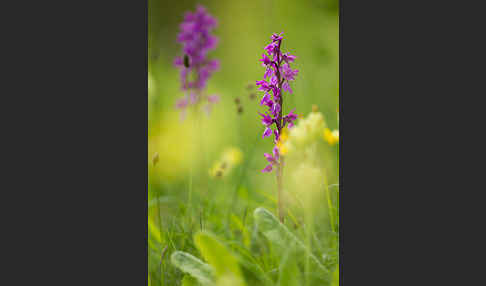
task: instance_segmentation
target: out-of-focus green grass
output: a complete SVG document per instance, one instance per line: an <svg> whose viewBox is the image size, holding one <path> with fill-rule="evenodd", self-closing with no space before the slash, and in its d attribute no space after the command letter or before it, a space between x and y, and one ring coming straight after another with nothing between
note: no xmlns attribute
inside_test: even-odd
<svg viewBox="0 0 486 286"><path fill-rule="evenodd" d="M195 232L202 230L212 232L232 253L246 258L247 263L259 268L275 285L279 285L279 268L285 260L265 237L255 230L253 213L259 206L276 213L276 188L275 173L266 174L259 171L267 164L262 153L271 151L272 139L261 139L263 128L257 113L265 110L258 104L262 93L257 91L257 99L251 101L246 86L262 78L264 69L258 60L272 33L284 31L283 50L298 56L293 68L299 69L299 73L292 85L294 93L285 97L284 112L294 109L297 114L307 116L315 103L331 129L337 128L339 39L337 0L325 1L255 1L171 1L149 0L149 130L148 134L149 192L149 274L151 285L180 285L184 273L170 263L170 256L177 250L186 252L204 260L194 241ZM185 10L194 10L197 3L204 5L220 22L214 33L219 37L219 46L208 55L221 61L221 68L208 82L207 93L220 95L221 101L214 108L211 115L191 114L182 123L174 107L176 99L183 96L179 81L179 72L172 64L174 57L180 55L180 46L175 40ZM287 227L310 248L316 257L331 271L337 266L337 229L331 229L326 197L320 197L323 206L313 213L311 222L299 206L293 206L286 222ZM331 202L337 206L338 160L338 147L328 147L323 140L318 145L327 177L326 185L330 185ZM209 177L209 170L227 148L232 146L239 148L243 155L242 162L220 180ZM301 275L301 285L330 285L332 274L324 276L309 272L314 268L303 263L296 266ZM248 285L263 285L252 266L240 266ZM238 116L234 100L238 96L242 102L244 113ZM154 166L151 159L157 152L160 161Z"/></svg>

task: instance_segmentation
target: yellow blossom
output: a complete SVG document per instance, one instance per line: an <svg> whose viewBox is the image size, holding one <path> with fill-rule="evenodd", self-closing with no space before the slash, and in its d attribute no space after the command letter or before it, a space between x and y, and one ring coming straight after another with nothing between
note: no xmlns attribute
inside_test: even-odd
<svg viewBox="0 0 486 286"><path fill-rule="evenodd" d="M240 163L243 155L240 149L235 147L231 147L231 148L226 149L223 154L223 159L231 164L236 165Z"/></svg>
<svg viewBox="0 0 486 286"><path fill-rule="evenodd" d="M288 152L288 144L285 144L285 141L279 140L276 145L279 150L280 155L286 155Z"/></svg>
<svg viewBox="0 0 486 286"><path fill-rule="evenodd" d="M287 142L289 137L287 128L283 128L280 135L279 139L276 145L279 150L280 155L286 155L288 152L288 144L285 142Z"/></svg>
<svg viewBox="0 0 486 286"><path fill-rule="evenodd" d="M339 142L339 130L335 130L331 131L329 128L325 128L323 133L323 137L325 141L327 141L329 145L333 145Z"/></svg>
<svg viewBox="0 0 486 286"><path fill-rule="evenodd" d="M212 167L209 171L209 175L216 178L220 178L226 175L231 171L233 167L241 163L243 155L240 149L235 147L230 147L223 152L221 159L215 162Z"/></svg>
<svg viewBox="0 0 486 286"><path fill-rule="evenodd" d="M280 141L281 139L284 143L288 138L288 129L285 127L284 127L281 132L279 139Z"/></svg>
<svg viewBox="0 0 486 286"><path fill-rule="evenodd" d="M323 170L315 165L309 164L309 162L304 161L297 166L293 171L292 178L292 189L297 196L301 199L306 207L313 207L319 204L319 198L321 187L323 180ZM303 181L306 184L302 184Z"/></svg>

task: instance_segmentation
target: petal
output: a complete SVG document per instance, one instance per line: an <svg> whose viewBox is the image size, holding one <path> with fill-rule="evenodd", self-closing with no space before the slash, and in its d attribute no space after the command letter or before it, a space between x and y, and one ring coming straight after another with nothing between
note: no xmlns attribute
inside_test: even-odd
<svg viewBox="0 0 486 286"><path fill-rule="evenodd" d="M177 100L176 104L176 108L181 109L183 109L187 107L188 103L188 101L186 97L182 98L181 98Z"/></svg>
<svg viewBox="0 0 486 286"><path fill-rule="evenodd" d="M275 162L275 158L271 155L267 153L264 153L264 156L268 162L272 163Z"/></svg>
<svg viewBox="0 0 486 286"><path fill-rule="evenodd" d="M276 162L279 158L279 151L277 146L276 145L273 149L274 159Z"/></svg>
<svg viewBox="0 0 486 286"><path fill-rule="evenodd" d="M219 102L220 97L217 95L212 95L207 97L208 101L208 102L212 103L216 103Z"/></svg>
<svg viewBox="0 0 486 286"><path fill-rule="evenodd" d="M271 77L273 74L273 70L271 68L267 68L264 74L264 79L268 78L266 77Z"/></svg>
<svg viewBox="0 0 486 286"><path fill-rule="evenodd" d="M284 91L288 91L291 95L293 92L291 88L287 81L285 81L282 86L282 88Z"/></svg>
<svg viewBox="0 0 486 286"><path fill-rule="evenodd" d="M267 127L264 132L263 134L263 138L270 136L272 133L272 129L268 127Z"/></svg>
<svg viewBox="0 0 486 286"><path fill-rule="evenodd" d="M267 165L262 171L263 172L271 172L273 168L271 164Z"/></svg>

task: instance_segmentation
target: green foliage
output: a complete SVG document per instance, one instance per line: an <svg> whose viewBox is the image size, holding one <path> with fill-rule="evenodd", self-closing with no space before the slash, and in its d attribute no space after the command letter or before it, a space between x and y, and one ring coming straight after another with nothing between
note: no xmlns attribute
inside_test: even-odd
<svg viewBox="0 0 486 286"><path fill-rule="evenodd" d="M279 277L278 286L300 286L302 280L297 264L297 259L295 250L291 249L286 253L281 261L279 269Z"/></svg>
<svg viewBox="0 0 486 286"><path fill-rule="evenodd" d="M224 285L230 283L235 286L244 286L244 281L239 267L237 258L220 242L212 234L205 232L197 232L194 237L194 241L205 260L214 268L218 284Z"/></svg>
<svg viewBox="0 0 486 286"><path fill-rule="evenodd" d="M339 268L335 268L337 269L333 272L333 276L331 286L339 286Z"/></svg>
<svg viewBox="0 0 486 286"><path fill-rule="evenodd" d="M260 207L255 210L254 213L255 220L258 228L271 242L282 250L290 248L295 248L298 250L304 251L319 268L323 272L327 273L328 271L322 264L300 240L294 235L290 232L286 226L279 222L275 216L267 210Z"/></svg>
<svg viewBox="0 0 486 286"><path fill-rule="evenodd" d="M243 238L243 242L246 247L248 247L250 244L250 239L249 234L246 228L238 217L233 214L231 214L231 220L233 224L233 226L239 230L242 234Z"/></svg>
<svg viewBox="0 0 486 286"><path fill-rule="evenodd" d="M162 239L161 236L160 231L155 225L152 220L149 219L148 221L148 225L149 235L155 239L157 243L162 243Z"/></svg>
<svg viewBox="0 0 486 286"><path fill-rule="evenodd" d="M182 286L197 286L199 285L196 279L191 276L185 275L182 280L181 285Z"/></svg>
<svg viewBox="0 0 486 286"><path fill-rule="evenodd" d="M182 271L190 275L199 281L202 285L212 285L214 282L213 274L213 270L211 266L202 262L202 261L188 253L180 251L175 251L171 256L171 263Z"/></svg>

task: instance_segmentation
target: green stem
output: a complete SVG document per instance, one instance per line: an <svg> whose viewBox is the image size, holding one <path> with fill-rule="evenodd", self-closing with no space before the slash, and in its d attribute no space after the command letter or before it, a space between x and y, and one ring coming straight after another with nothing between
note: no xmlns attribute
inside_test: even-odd
<svg viewBox="0 0 486 286"><path fill-rule="evenodd" d="M277 177L277 187L278 215L279 219L281 223L284 223L284 216L285 216L284 212L282 188L282 180L283 168L284 158L280 156L280 161L277 165L276 175Z"/></svg>
<svg viewBox="0 0 486 286"><path fill-rule="evenodd" d="M329 190L327 186L326 187L327 199L329 212L331 227L332 231L335 231L334 221L334 217L332 209L332 199L331 201Z"/></svg>
<svg viewBox="0 0 486 286"><path fill-rule="evenodd" d="M192 225L192 194L193 190L194 170L194 160L191 160L190 167L189 187L188 188L188 201L186 215L188 215L189 223L191 225ZM194 130L196 129L196 121L192 118L193 131ZM191 153L194 154L194 145L191 145ZM191 117L194 117L195 113L193 109L193 116ZM188 212L191 212L191 214L188 214Z"/></svg>
<svg viewBox="0 0 486 286"><path fill-rule="evenodd" d="M252 158L253 152L256 144L261 135L259 134L258 134L255 139L252 146L247 149L245 153L247 158L248 159L244 159L244 162L240 170L238 182L235 187L233 194L233 196L232 201L228 210L228 224L229 222L231 210L235 208L236 203L238 194L238 191L243 181L244 177L245 174L250 164L250 158Z"/></svg>

